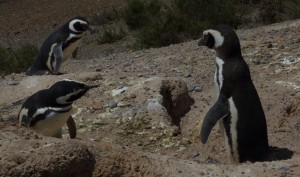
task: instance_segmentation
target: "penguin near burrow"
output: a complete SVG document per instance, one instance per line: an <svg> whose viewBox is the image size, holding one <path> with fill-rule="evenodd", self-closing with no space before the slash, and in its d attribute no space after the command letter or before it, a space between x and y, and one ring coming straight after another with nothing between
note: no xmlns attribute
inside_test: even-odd
<svg viewBox="0 0 300 177"><path fill-rule="evenodd" d="M41 90L37 92L28 98L23 104L18 116L19 120L19 124L24 127L32 128L34 130L44 135L53 137L62 138L62 127L67 124L69 131L70 138L73 139L76 137L76 125L74 120L72 117L72 106L73 102L80 98L90 89L98 87L100 85L87 85L83 83L77 81L65 79L55 83L47 89Z"/></svg>
<svg viewBox="0 0 300 177"><path fill-rule="evenodd" d="M240 44L238 36L232 28L226 25L218 25L213 28L204 31L202 37L197 44L200 46L205 46L211 49L214 49L216 53L216 68L214 78L214 82L217 93L217 100L209 110L204 118L200 134L200 139L203 144L206 143L213 127L219 121L221 133L222 133L225 139L225 146L230 159L234 163L262 161L267 157L269 149L266 120L262 106L254 84L252 82L248 65L242 57Z"/></svg>
<svg viewBox="0 0 300 177"><path fill-rule="evenodd" d="M89 22L84 17L78 16L73 18L66 23L57 30L50 35L43 43L35 60L31 67L26 71L26 75L38 75L51 74L55 75L60 74L59 70L60 70L62 63L64 62L72 56L74 59L77 55L78 49L81 38L84 32L88 30L94 33L95 29L89 25Z"/></svg>

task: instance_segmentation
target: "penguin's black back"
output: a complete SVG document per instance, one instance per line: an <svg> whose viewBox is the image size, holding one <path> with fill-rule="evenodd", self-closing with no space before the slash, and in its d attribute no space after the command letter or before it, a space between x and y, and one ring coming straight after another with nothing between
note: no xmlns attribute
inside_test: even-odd
<svg viewBox="0 0 300 177"><path fill-rule="evenodd" d="M251 79L249 68L247 64L241 55L236 55L233 57L224 59L223 71L223 75L224 79L222 88L221 92L227 96L227 98L233 97L232 98L238 112L238 118L236 128L238 136L237 140L239 155L240 162L249 161L258 161L263 160L264 156L268 150L269 146L268 144L267 129L266 121L263 109L258 95L254 85Z"/></svg>

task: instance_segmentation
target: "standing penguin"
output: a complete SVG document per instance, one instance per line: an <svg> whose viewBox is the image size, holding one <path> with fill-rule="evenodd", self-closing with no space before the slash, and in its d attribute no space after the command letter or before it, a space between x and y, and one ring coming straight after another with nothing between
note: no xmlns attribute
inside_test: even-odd
<svg viewBox="0 0 300 177"><path fill-rule="evenodd" d="M89 89L94 88L100 85L87 85L83 83L77 81L65 79L57 82L47 89L41 90L29 97L24 103L20 111L18 116L20 125L25 127L29 127L42 134L46 136L50 136L60 138L62 137L62 127L67 123L69 130L70 138L76 138L76 126L74 121L71 115L72 113L72 106L73 102L83 96Z"/></svg>
<svg viewBox="0 0 300 177"><path fill-rule="evenodd" d="M56 31L51 34L44 42L36 58L34 63L26 72L27 75L32 75L55 74L59 74L60 66L61 68L62 63L72 56L76 57L79 44L81 40L82 35L85 31L89 30L94 33L94 29L90 26L88 21L83 17L79 16L70 20Z"/></svg>
<svg viewBox="0 0 300 177"><path fill-rule="evenodd" d="M210 109L204 118L200 135L201 142L205 144L213 127L219 120L221 131L225 139L225 143L227 151L232 162L236 163L248 161L252 162L265 160L264 159L268 152L269 148L267 133L267 127L264 112L257 92L252 82L249 69L247 64L244 60L241 53L240 43L237 35L231 27L224 25L219 25L211 29L204 31L203 35L198 44L200 46L205 46L216 51L216 69L214 79L215 86L217 90L217 101Z"/></svg>

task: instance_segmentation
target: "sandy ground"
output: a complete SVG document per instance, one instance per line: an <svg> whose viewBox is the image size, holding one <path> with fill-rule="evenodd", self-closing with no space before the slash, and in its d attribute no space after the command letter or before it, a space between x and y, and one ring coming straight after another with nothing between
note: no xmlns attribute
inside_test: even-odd
<svg viewBox="0 0 300 177"><path fill-rule="evenodd" d="M78 58L64 63L62 70L66 74L58 76L36 76L26 77L24 73L8 75L0 80L1 93L0 98L0 176L230 176L300 176L300 136L300 74L299 70L300 56L300 20L296 20L257 28L237 31L241 42L243 55L250 68L252 79L260 97L267 118L269 142L276 154L276 160L256 163L230 164L226 155L223 138L218 130L218 125L214 129L206 145L199 143L199 133L203 117L216 100L213 81L215 53L206 48L197 46L197 40L161 48L133 51L125 47L129 43L126 39L111 45L96 45L92 42L82 44ZM48 87L55 82L64 78L80 80L84 82L102 84L99 88L90 91L74 104L74 117L78 130L78 137L74 140L68 139L68 130L64 128L64 139L45 137L17 125L17 114L24 100L37 91ZM10 45L22 44L32 40L39 45L47 35L67 18L75 16L77 7L83 6L79 1L69 5L70 10L65 10L56 20L51 18L54 9L59 1L54 1L52 5L48 5L46 0L34 5L47 4L47 7L21 11L22 7L33 5L35 1L23 0L0 4L0 16L5 28L1 28L1 42ZM90 17L99 10L92 3L97 3L102 7L112 7L105 1L90 1L80 13ZM181 105L171 111L164 107L167 99L168 104ZM169 99L164 93L164 89L170 90L173 96ZM9 16L7 12L13 8L20 10ZM85 38L92 40L98 36L87 34ZM121 48L109 53L106 48ZM29 26L35 27L35 33ZM50 20L41 21L42 17ZM25 18L24 13L30 16ZM13 34L12 31L21 31Z"/></svg>

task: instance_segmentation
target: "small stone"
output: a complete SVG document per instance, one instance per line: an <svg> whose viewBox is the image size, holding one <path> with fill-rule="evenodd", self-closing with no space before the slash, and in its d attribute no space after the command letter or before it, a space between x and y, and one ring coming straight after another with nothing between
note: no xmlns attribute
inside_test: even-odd
<svg viewBox="0 0 300 177"><path fill-rule="evenodd" d="M198 151L193 151L191 155L193 158L194 158L200 155Z"/></svg>
<svg viewBox="0 0 300 177"><path fill-rule="evenodd" d="M136 98L136 95L132 93L133 94L128 95L129 100L130 99L132 99Z"/></svg>
<svg viewBox="0 0 300 177"><path fill-rule="evenodd" d="M93 109L95 110L99 110L103 109L103 103L99 101L95 102L94 102L92 106Z"/></svg>
<svg viewBox="0 0 300 177"><path fill-rule="evenodd" d="M201 92L202 90L203 89L199 86L195 86L194 89L195 92Z"/></svg>
<svg viewBox="0 0 300 177"><path fill-rule="evenodd" d="M188 92L193 92L195 87L193 86L188 86Z"/></svg>
<svg viewBox="0 0 300 177"><path fill-rule="evenodd" d="M118 105L118 103L113 101L109 102L110 103L106 106L111 109L112 109L117 107Z"/></svg>
<svg viewBox="0 0 300 177"><path fill-rule="evenodd" d="M252 60L254 64L258 65L262 63L261 62L259 59L254 59Z"/></svg>
<svg viewBox="0 0 300 177"><path fill-rule="evenodd" d="M284 171L285 172L289 170L289 167L283 166L279 168L280 171Z"/></svg>
<svg viewBox="0 0 300 177"><path fill-rule="evenodd" d="M185 151L187 148L184 146L180 146L179 149L179 151Z"/></svg>
<svg viewBox="0 0 300 177"><path fill-rule="evenodd" d="M21 82L17 81L10 81L9 80L8 85L17 85Z"/></svg>
<svg viewBox="0 0 300 177"><path fill-rule="evenodd" d="M207 163L212 164L220 164L220 162L218 160L214 159L209 159L207 162Z"/></svg>
<svg viewBox="0 0 300 177"><path fill-rule="evenodd" d="M186 73L185 76L186 78L191 77L192 77L192 74L190 73Z"/></svg>
<svg viewBox="0 0 300 177"><path fill-rule="evenodd" d="M272 48L273 47L272 43L269 43L267 46L267 48Z"/></svg>
<svg viewBox="0 0 300 177"><path fill-rule="evenodd" d="M117 107L125 107L130 106L130 104L121 102L119 102L118 104L117 102Z"/></svg>
<svg viewBox="0 0 300 177"><path fill-rule="evenodd" d="M125 92L127 89L128 91L128 87L122 87L124 88L116 89L112 90L112 95L113 97Z"/></svg>

